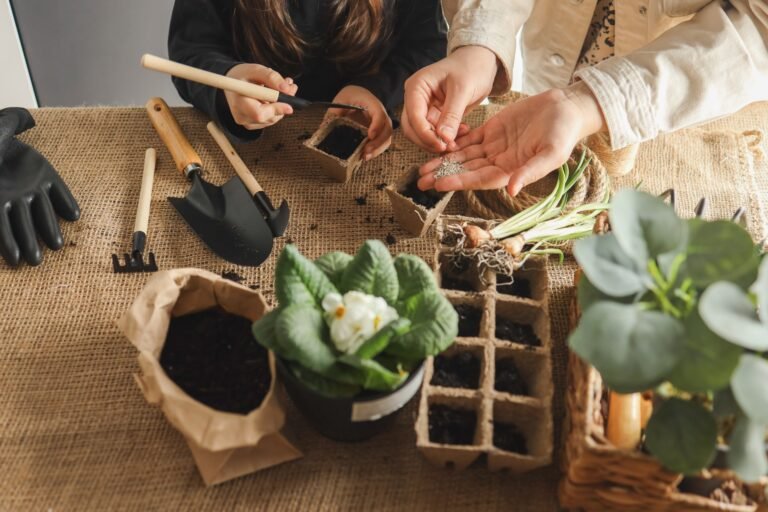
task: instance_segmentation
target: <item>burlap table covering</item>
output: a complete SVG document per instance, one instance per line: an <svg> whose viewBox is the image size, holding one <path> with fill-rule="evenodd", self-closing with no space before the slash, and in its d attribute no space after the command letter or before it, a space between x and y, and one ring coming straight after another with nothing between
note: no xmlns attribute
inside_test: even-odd
<svg viewBox="0 0 768 512"><path fill-rule="evenodd" d="M289 406L287 435L307 454L304 459L211 488L204 488L183 439L163 418L161 412L147 405L131 379L137 368L135 349L119 335L114 323L147 280L145 274L112 274L110 254L128 249L146 147L156 147L159 155L149 232L149 246L162 268L194 266L217 272L235 272L271 300L274 256L259 268L237 268L213 256L182 222L165 197L185 195L189 185L179 175L142 109L99 108L95 109L44 109L33 112L39 126L23 137L43 152L66 179L84 211L81 221L63 226L67 245L61 252L47 252L42 267L11 269L0 263L0 510L217 510L446 509L543 511L556 509L556 466L519 477L489 473L483 466L460 473L430 467L414 448L413 406L403 413L393 430L362 444L339 444L326 440L311 430ZM238 149L274 201L287 198L293 212L287 237L312 257L330 250L352 251L366 238L388 239L393 249L431 257L431 239L411 239L393 222L383 186L426 157L398 133L391 151L364 165L348 185L330 182L306 157L300 143L318 125L320 117L304 114L267 131L261 140ZM734 117L656 140L641 147L636 172L622 180L621 185L633 185L642 178L644 188L656 192L675 186L681 207L690 211L700 196L710 197L710 215L727 215L740 205L747 207L754 236L765 237L768 162L756 158L765 145L744 130L768 130L768 105L757 105ZM574 264L552 267L553 364L556 392L554 411L558 439L564 413L562 395L565 371L566 304ZM176 114L202 159L208 180L220 184L234 174L205 128L205 117L189 109L177 109ZM471 121L475 125L499 107L491 106L474 112ZM449 213L464 213L460 196L449 206ZM285 242L277 241L273 254L277 254Z"/></svg>

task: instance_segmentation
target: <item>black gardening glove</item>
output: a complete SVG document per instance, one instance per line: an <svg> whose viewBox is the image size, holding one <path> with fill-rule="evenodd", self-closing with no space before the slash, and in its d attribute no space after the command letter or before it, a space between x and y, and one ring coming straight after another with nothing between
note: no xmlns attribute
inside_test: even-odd
<svg viewBox="0 0 768 512"><path fill-rule="evenodd" d="M42 252L37 239L37 234L53 251L63 247L63 239L57 220L57 214L68 221L76 221L80 216L79 206L66 185L48 161L32 147L16 139L15 136L33 127L35 123L29 112L21 108L7 108L0 111L0 255L12 266L17 266L22 258L32 265L39 265L42 260Z"/></svg>

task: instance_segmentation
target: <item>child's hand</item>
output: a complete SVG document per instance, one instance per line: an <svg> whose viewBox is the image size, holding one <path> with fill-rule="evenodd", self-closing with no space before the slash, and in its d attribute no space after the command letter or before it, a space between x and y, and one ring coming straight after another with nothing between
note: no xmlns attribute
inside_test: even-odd
<svg viewBox="0 0 768 512"><path fill-rule="evenodd" d="M292 107L284 103L265 103L255 99L246 97L229 91L225 91L225 96L235 122L249 130L263 129L276 123L285 116L293 113ZM240 64L230 69L226 76L265 86L293 96L297 91L298 87L291 78L285 78L273 69L257 64Z"/></svg>
<svg viewBox="0 0 768 512"><path fill-rule="evenodd" d="M369 126L367 135L369 140L363 151L365 161L370 160L380 155L390 146L393 133L392 122L384 106L377 97L363 87L351 85L343 88L334 98L333 102L365 107L365 112L355 111L344 109L329 109L326 117L333 116L346 116L365 126Z"/></svg>

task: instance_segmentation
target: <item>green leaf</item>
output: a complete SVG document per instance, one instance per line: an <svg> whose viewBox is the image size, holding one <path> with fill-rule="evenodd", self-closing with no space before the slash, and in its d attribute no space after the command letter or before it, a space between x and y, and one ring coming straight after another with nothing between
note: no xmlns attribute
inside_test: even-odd
<svg viewBox="0 0 768 512"><path fill-rule="evenodd" d="M702 392L718 390L728 386L732 375L738 364L742 352L741 348L724 340L707 328L697 311L693 311L685 320L684 348L678 364L672 371L669 380L676 387L684 391L693 392Z"/></svg>
<svg viewBox="0 0 768 512"><path fill-rule="evenodd" d="M451 345L458 334L458 315L449 301L438 292L432 291L427 291L414 296L404 303L398 303L398 314L409 319L412 325L409 331L393 338L386 350L388 354L396 355L407 361L415 361L429 356L438 354Z"/></svg>
<svg viewBox="0 0 768 512"><path fill-rule="evenodd" d="M584 311L589 308L592 304L602 301L610 301L625 304L631 304L638 295L630 295L623 297L614 297L602 292L593 285L589 280L586 275L582 274L579 280L577 291L578 302L581 310Z"/></svg>
<svg viewBox="0 0 768 512"><path fill-rule="evenodd" d="M615 194L612 200L609 215L611 227L620 247L642 268L652 259L669 252L677 252L683 247L687 234L686 223L676 215L673 207L657 197L634 189L624 189Z"/></svg>
<svg viewBox="0 0 768 512"><path fill-rule="evenodd" d="M331 370L336 362L336 356L333 350L324 340L329 338L326 325L321 312L316 307L305 304L293 304L282 309L275 323L275 330L278 342L274 348L275 352L284 359L297 362L306 368L320 374L324 375Z"/></svg>
<svg viewBox="0 0 768 512"><path fill-rule="evenodd" d="M768 257L763 257L760 265L757 279L750 288L750 290L757 298L759 315L762 323L768 325Z"/></svg>
<svg viewBox="0 0 768 512"><path fill-rule="evenodd" d="M574 256L592 285L603 293L612 297L624 297L636 294L646 289L646 284L650 279L644 268L640 267L621 249L614 234L609 233L604 235L594 236L576 241L574 245Z"/></svg>
<svg viewBox="0 0 768 512"><path fill-rule="evenodd" d="M390 391L396 389L407 378L408 374L401 374L392 372L374 360L364 359L351 355L344 355L340 357L340 362L344 363L361 372L362 378L361 382L364 389L382 391Z"/></svg>
<svg viewBox="0 0 768 512"><path fill-rule="evenodd" d="M347 267L342 278L342 289L344 293L351 291L357 291L384 298L388 304L393 304L397 301L399 289L397 275L391 255L385 245L377 240L369 240L364 243Z"/></svg>
<svg viewBox="0 0 768 512"><path fill-rule="evenodd" d="M252 324L252 333L257 342L267 349L276 352L275 348L278 343L277 335L275 331L275 324L280 312L280 309L275 309L266 314Z"/></svg>
<svg viewBox="0 0 768 512"><path fill-rule="evenodd" d="M355 354L358 358L365 359L372 359L386 348L391 341L393 337L401 335L407 332L411 326L411 321L406 318L399 318L392 321L382 328L362 344L358 349Z"/></svg>
<svg viewBox="0 0 768 512"><path fill-rule="evenodd" d="M743 354L731 380L731 387L735 398L743 411L750 419L763 425L768 425L768 361L756 355L750 354Z"/></svg>
<svg viewBox="0 0 768 512"><path fill-rule="evenodd" d="M340 288L343 274L345 270L354 257L344 252L330 252L320 257L314 262L317 267L321 269L334 285L336 288Z"/></svg>
<svg viewBox="0 0 768 512"><path fill-rule="evenodd" d="M338 291L327 276L311 261L301 255L293 244L289 244L283 250L277 262L275 273L275 293L281 306L301 304L321 305L323 298L329 293Z"/></svg>
<svg viewBox="0 0 768 512"><path fill-rule="evenodd" d="M609 302L597 302L584 312L578 326L569 339L570 346L578 355L596 367L606 384L611 388L621 393L639 392L653 387L664 381L680 359L684 349L683 326L678 320L656 311L645 311L634 305L626 305Z"/></svg>
<svg viewBox="0 0 768 512"><path fill-rule="evenodd" d="M424 291L437 290L436 280L432 271L425 261L417 256L405 254L400 254L394 260L394 264L396 271L399 284L399 295L398 300L404 300Z"/></svg>
<svg viewBox="0 0 768 512"><path fill-rule="evenodd" d="M677 398L666 399L653 413L646 428L646 445L650 452L669 470L689 475L695 473L708 466L714 458L717 441L717 426L713 415L697 403Z"/></svg>
<svg viewBox="0 0 768 512"><path fill-rule="evenodd" d="M744 228L731 221L721 220L709 222L691 218L688 222L690 235L686 252L685 272L693 281L696 286L702 288L718 281L730 281L741 285L744 289L755 280L760 261L755 249L755 244Z"/></svg>
<svg viewBox="0 0 768 512"><path fill-rule="evenodd" d="M302 382L309 388L322 395L333 398L350 397L358 394L361 390L360 384L347 384L335 381L327 378L295 363L287 363L290 371Z"/></svg>
<svg viewBox="0 0 768 512"><path fill-rule="evenodd" d="M740 416L737 421L729 440L729 450L727 456L728 465L744 481L750 483L756 482L768 472L768 458L766 458L766 445L765 441L766 427L744 416Z"/></svg>
<svg viewBox="0 0 768 512"><path fill-rule="evenodd" d="M730 282L717 282L706 289L699 302L699 312L705 324L714 332L726 340L751 350L760 351L768 350L768 325L761 323L757 316L756 309L742 289Z"/></svg>

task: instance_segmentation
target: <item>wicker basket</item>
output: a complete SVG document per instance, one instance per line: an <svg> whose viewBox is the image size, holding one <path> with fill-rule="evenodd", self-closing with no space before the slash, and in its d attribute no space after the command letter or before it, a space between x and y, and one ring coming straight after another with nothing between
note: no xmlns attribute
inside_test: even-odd
<svg viewBox="0 0 768 512"><path fill-rule="evenodd" d="M744 505L725 504L699 495L682 493L676 488L684 476L666 470L652 457L640 451L621 450L614 447L605 437L603 406L604 387L599 372L571 352L569 359L566 398L567 413L564 445L565 453L561 460L564 475L559 488L560 504L567 509L581 509L589 511L701 511L748 512L758 510L758 504ZM761 502L760 510L765 511L765 485L758 485L747 489L751 499ZM576 326L580 314L575 292L570 304L569 317L572 329ZM725 471L710 476L727 479L735 479L732 473ZM579 270L574 277L574 285L578 282Z"/></svg>

